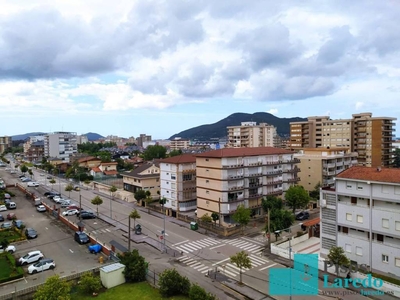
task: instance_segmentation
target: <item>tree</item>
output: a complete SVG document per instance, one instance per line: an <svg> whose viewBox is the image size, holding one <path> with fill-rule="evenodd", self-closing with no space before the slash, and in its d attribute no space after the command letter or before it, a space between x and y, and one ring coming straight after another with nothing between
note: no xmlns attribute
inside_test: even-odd
<svg viewBox="0 0 400 300"><path fill-rule="evenodd" d="M128 244L128 249L130 252L131 246L131 225L130 220L133 219L134 221L134 229L136 226L136 219L140 219L141 217L139 213L135 208L130 214L129 216L128 223L128 231L129 235Z"/></svg>
<svg viewBox="0 0 400 300"><path fill-rule="evenodd" d="M245 251L241 251L237 253L237 254L230 257L230 262L236 265L239 269L240 274L240 278L239 282L241 285L242 281L242 269L245 268L250 269L252 265L251 266L251 261L248 255Z"/></svg>
<svg viewBox="0 0 400 300"><path fill-rule="evenodd" d="M30 169L28 169L28 173L32 178L33 174L33 171Z"/></svg>
<svg viewBox="0 0 400 300"><path fill-rule="evenodd" d="M138 249L134 249L133 251L120 254L118 252L117 256L120 260L121 264L125 265L124 275L127 282L141 282L146 280L146 274L148 265L146 262L144 257L139 255Z"/></svg>
<svg viewBox="0 0 400 300"><path fill-rule="evenodd" d="M213 220L215 224L216 227L216 221L220 220L219 219L219 217L218 213L214 212L211 214L212 221Z"/></svg>
<svg viewBox="0 0 400 300"><path fill-rule="evenodd" d="M341 266L348 266L350 265L350 261L345 254L345 253L342 247L334 246L332 247L331 247L327 256L328 260L335 265L337 276L339 276L340 265Z"/></svg>
<svg viewBox="0 0 400 300"><path fill-rule="evenodd" d="M99 277L94 275L92 272L85 272L80 278L78 283L78 287L80 291L86 294L91 294L99 292L99 291L102 287L101 281Z"/></svg>
<svg viewBox="0 0 400 300"><path fill-rule="evenodd" d="M0 244L4 250L5 249L9 246L10 243L8 239L4 238L0 241Z"/></svg>
<svg viewBox="0 0 400 300"><path fill-rule="evenodd" d="M169 153L169 157L172 157L177 156L182 154L182 150L178 149L179 150L173 150Z"/></svg>
<svg viewBox="0 0 400 300"><path fill-rule="evenodd" d="M182 295L187 296L190 290L190 282L188 278L182 276L174 269L166 269L160 274L159 279L159 290L160 294L164 297L170 297L178 295Z"/></svg>
<svg viewBox="0 0 400 300"><path fill-rule="evenodd" d="M138 202L146 198L146 191L142 189L139 190L134 193L134 197L137 201Z"/></svg>
<svg viewBox="0 0 400 300"><path fill-rule="evenodd" d="M53 191L53 186L56 182L57 181L52 178L49 182L51 185L52 183L52 187L51 187Z"/></svg>
<svg viewBox="0 0 400 300"><path fill-rule="evenodd" d="M283 204L282 199L279 198L275 196L267 196L265 199L265 196L262 200L262 206L265 212L275 210L283 209Z"/></svg>
<svg viewBox="0 0 400 300"><path fill-rule="evenodd" d="M112 203L114 200L115 192L118 190L116 186L112 185L109 189L110 195L111 195L110 204L110 216L112 219Z"/></svg>
<svg viewBox="0 0 400 300"><path fill-rule="evenodd" d="M153 198L151 196L151 192L147 190L145 193L146 197L145 200L145 204L148 209L148 214L150 214L150 209L149 205L152 201L153 203Z"/></svg>
<svg viewBox="0 0 400 300"><path fill-rule="evenodd" d="M294 214L296 209L300 208L304 208L309 202L309 196L307 192L303 187L299 185L294 185L296 186L292 186L286 191L285 196L286 202L288 206L293 209L292 210L293 214Z"/></svg>
<svg viewBox="0 0 400 300"><path fill-rule="evenodd" d="M309 195L311 199L318 200L320 195L320 192L321 184L322 183L318 182L312 191L310 191Z"/></svg>
<svg viewBox="0 0 400 300"><path fill-rule="evenodd" d="M243 207L245 206L243 205L239 205L236 210L232 217L235 222L239 223L242 228L242 234L244 230L244 228L250 221L251 217L251 209Z"/></svg>
<svg viewBox="0 0 400 300"><path fill-rule="evenodd" d="M34 296L34 300L46 300L50 299L65 300L69 300L71 299L70 295L71 287L69 283L64 280L60 279L61 278L57 275L48 277L46 281L43 285L39 286Z"/></svg>
<svg viewBox="0 0 400 300"><path fill-rule="evenodd" d="M143 153L144 159L144 160L149 161L153 160L154 159L161 159L166 157L166 155L167 149L164 147L160 145L149 145Z"/></svg>
<svg viewBox="0 0 400 300"><path fill-rule="evenodd" d="M392 165L396 168L400 168L400 148L396 148L394 152L394 165Z"/></svg>
<svg viewBox="0 0 400 300"><path fill-rule="evenodd" d="M70 192L74 189L72 185L73 184L69 184L65 187L65 191L69 192L69 199L70 197Z"/></svg>
<svg viewBox="0 0 400 300"><path fill-rule="evenodd" d="M102 198L98 196L97 196L91 200L91 203L94 205L96 205L97 213L97 218L99 215L99 211L98 213L99 204L100 206L103 202Z"/></svg>
<svg viewBox="0 0 400 300"><path fill-rule="evenodd" d="M203 288L196 284L192 284L190 288L189 295L189 299L194 300L216 300L216 297L210 293L206 292Z"/></svg>
<svg viewBox="0 0 400 300"><path fill-rule="evenodd" d="M274 232L275 231L288 228L292 226L294 224L295 218L293 214L291 212L284 209L281 209L275 210L274 209L270 211L270 231ZM268 230L268 228L265 229Z"/></svg>
<svg viewBox="0 0 400 300"><path fill-rule="evenodd" d="M211 215L210 217L208 214L208 213L204 214L200 217L200 219L201 221L207 224L207 223L211 223L212 221ZM206 232L207 234L207 230L206 228Z"/></svg>
<svg viewBox="0 0 400 300"><path fill-rule="evenodd" d="M20 167L21 172L25 174L28 170L28 167L24 164L23 163Z"/></svg>

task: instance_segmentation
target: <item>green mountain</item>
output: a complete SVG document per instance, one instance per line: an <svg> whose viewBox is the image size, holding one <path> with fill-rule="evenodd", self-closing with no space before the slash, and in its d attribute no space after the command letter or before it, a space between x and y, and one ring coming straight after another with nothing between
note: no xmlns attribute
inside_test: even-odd
<svg viewBox="0 0 400 300"><path fill-rule="evenodd" d="M235 113L215 123L211 124L203 125L188 129L173 135L169 139L173 139L177 137L188 139L204 141L214 138L222 138L227 136L227 126L237 126L241 124L241 122L248 122L267 123L276 127L277 127L277 131L280 136L290 136L290 122L296 122L305 121L308 119L299 117L289 118L280 118L268 113L262 112L257 112L252 114L244 113Z"/></svg>

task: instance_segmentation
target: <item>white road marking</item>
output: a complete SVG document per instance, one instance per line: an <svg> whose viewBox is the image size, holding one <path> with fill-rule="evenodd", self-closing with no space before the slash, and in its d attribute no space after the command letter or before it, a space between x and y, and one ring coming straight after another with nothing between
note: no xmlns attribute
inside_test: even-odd
<svg viewBox="0 0 400 300"><path fill-rule="evenodd" d="M228 260L230 260L230 258L227 258L211 265L213 266L217 265Z"/></svg>
<svg viewBox="0 0 400 300"><path fill-rule="evenodd" d="M189 252L185 250L178 247L175 248L178 249L180 251L184 252L185 253L189 253Z"/></svg>
<svg viewBox="0 0 400 300"><path fill-rule="evenodd" d="M197 269L202 268L205 266L202 264L197 265L199 266L194 266L193 269Z"/></svg>
<svg viewBox="0 0 400 300"><path fill-rule="evenodd" d="M70 252L73 253L74 253L73 250L69 249Z"/></svg>
<svg viewBox="0 0 400 300"><path fill-rule="evenodd" d="M273 264L260 269L258 270L260 271L270 268L278 264L276 263Z"/></svg>
<svg viewBox="0 0 400 300"><path fill-rule="evenodd" d="M221 268L223 273L227 274L233 277L236 277L238 275L236 274L235 274L229 271L224 268L219 267Z"/></svg>
<svg viewBox="0 0 400 300"><path fill-rule="evenodd" d="M49 228L45 227L46 230L49 230L47 229Z"/></svg>
<svg viewBox="0 0 400 300"><path fill-rule="evenodd" d="M200 272L207 271L208 271L209 267L208 266L204 266L198 269L196 270Z"/></svg>
<svg viewBox="0 0 400 300"><path fill-rule="evenodd" d="M112 232L108 229L104 229L108 232Z"/></svg>
<svg viewBox="0 0 400 300"><path fill-rule="evenodd" d="M261 246L265 246L265 244L261 242L251 239L244 237L241 238L248 241L249 241L253 243L259 244Z"/></svg>
<svg viewBox="0 0 400 300"><path fill-rule="evenodd" d="M227 244L223 244L209 248L209 250L212 250L219 247L225 246Z"/></svg>
<svg viewBox="0 0 400 300"><path fill-rule="evenodd" d="M181 242L171 245L173 246L176 246L180 244L188 242L190 240L186 240Z"/></svg>

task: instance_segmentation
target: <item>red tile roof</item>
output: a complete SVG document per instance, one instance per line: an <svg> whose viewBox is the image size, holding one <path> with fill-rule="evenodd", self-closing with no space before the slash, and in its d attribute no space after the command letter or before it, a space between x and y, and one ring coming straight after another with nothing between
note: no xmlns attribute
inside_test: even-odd
<svg viewBox="0 0 400 300"><path fill-rule="evenodd" d="M108 171L104 171L103 173L106 175L117 175L118 173L119 172L115 170L112 170Z"/></svg>
<svg viewBox="0 0 400 300"><path fill-rule="evenodd" d="M269 147L246 147L242 148L226 148L215 150L210 151L195 155L198 157L213 158L234 157L257 156L264 155L288 154L294 154L295 152L279 148Z"/></svg>
<svg viewBox="0 0 400 300"><path fill-rule="evenodd" d="M116 165L119 163L115 162L111 162L105 163L107 162L103 162L100 164L105 166L106 165Z"/></svg>
<svg viewBox="0 0 400 300"><path fill-rule="evenodd" d="M97 173L98 172L102 172L100 168L96 167L93 167L92 170L93 171Z"/></svg>
<svg viewBox="0 0 400 300"><path fill-rule="evenodd" d="M303 225L309 227L307 226L312 226L320 223L320 218L316 218L314 219L305 221L304 223L303 221Z"/></svg>
<svg viewBox="0 0 400 300"><path fill-rule="evenodd" d="M101 160L97 158L92 156L87 156L89 157L86 157L78 159L79 164L80 163L93 160Z"/></svg>
<svg viewBox="0 0 400 300"><path fill-rule="evenodd" d="M400 183L400 169L392 168L375 168L359 166L354 166L337 175L336 178L350 179L370 181L384 182L393 183Z"/></svg>
<svg viewBox="0 0 400 300"><path fill-rule="evenodd" d="M178 164L191 163L195 163L196 161L196 156L192 154L184 154L180 155L164 159L159 162L161 163L165 163Z"/></svg>

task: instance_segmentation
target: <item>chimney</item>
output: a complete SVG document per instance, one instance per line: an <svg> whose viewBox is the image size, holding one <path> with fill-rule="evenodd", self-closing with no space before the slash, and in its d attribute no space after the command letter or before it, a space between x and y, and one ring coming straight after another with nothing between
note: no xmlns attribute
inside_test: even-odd
<svg viewBox="0 0 400 300"><path fill-rule="evenodd" d="M381 171L381 167L379 167L381 166L377 167L377 171L380 172Z"/></svg>

